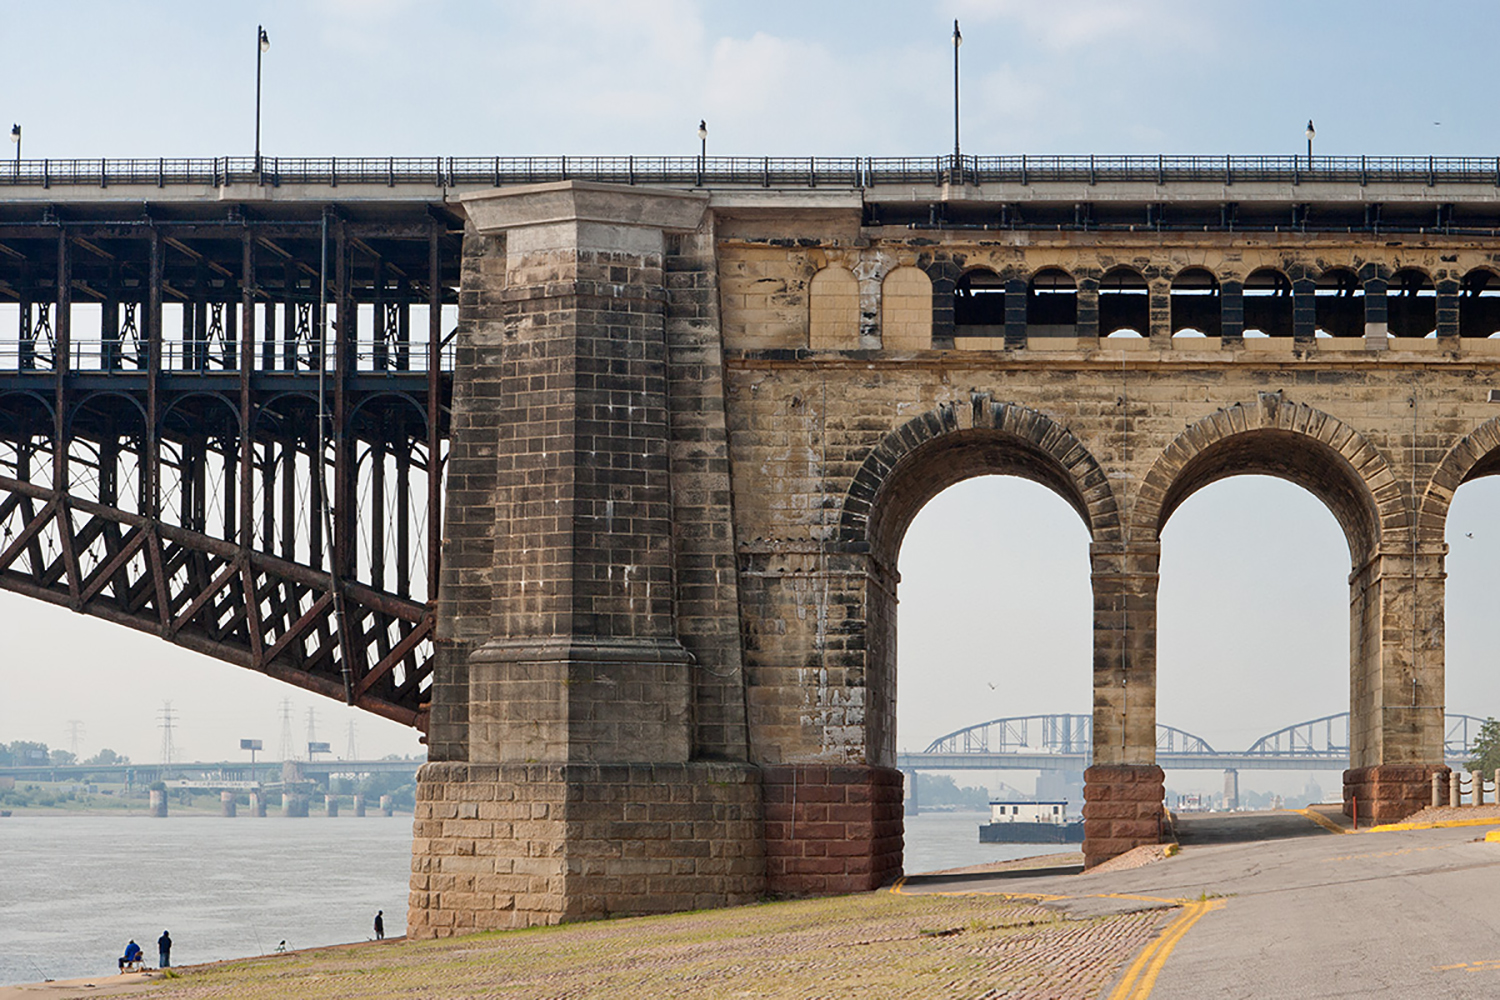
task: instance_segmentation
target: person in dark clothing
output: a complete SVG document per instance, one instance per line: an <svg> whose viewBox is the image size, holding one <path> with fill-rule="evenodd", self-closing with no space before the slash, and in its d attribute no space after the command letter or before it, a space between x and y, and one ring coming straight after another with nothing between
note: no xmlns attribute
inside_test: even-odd
<svg viewBox="0 0 1500 1000"><path fill-rule="evenodd" d="M157 942L159 950L159 967L165 969L170 967L170 953L172 942L168 932L165 930Z"/></svg>
<svg viewBox="0 0 1500 1000"><path fill-rule="evenodd" d="M142 962L143 953L139 945L131 939L128 943L123 955L118 961L119 969L123 972L127 964Z"/></svg>
<svg viewBox="0 0 1500 1000"><path fill-rule="evenodd" d="M384 933L383 910L379 910L375 916L374 921L374 929L376 940L383 940Z"/></svg>

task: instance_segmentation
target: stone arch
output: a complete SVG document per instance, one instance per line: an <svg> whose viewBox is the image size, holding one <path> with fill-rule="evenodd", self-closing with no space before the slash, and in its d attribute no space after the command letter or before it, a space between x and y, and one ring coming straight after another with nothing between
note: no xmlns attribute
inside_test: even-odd
<svg viewBox="0 0 1500 1000"><path fill-rule="evenodd" d="M898 351L929 350L932 346L933 308L933 286L931 278L920 268L913 266L899 266L888 273L882 282L881 295L881 320L882 346L887 350Z"/></svg>
<svg viewBox="0 0 1500 1000"><path fill-rule="evenodd" d="M1500 416L1484 422L1454 444L1444 456L1431 476L1420 500L1418 526L1423 535L1441 540L1454 494L1460 485L1473 480L1500 473Z"/></svg>
<svg viewBox="0 0 1500 1000"><path fill-rule="evenodd" d="M1153 543L1178 505L1203 486L1237 474L1266 474L1303 486L1324 502L1344 531L1354 565L1359 565L1388 532L1402 530L1409 525L1408 508L1385 458L1363 435L1331 415L1304 404L1288 402L1280 392L1262 392L1254 403L1240 403L1218 411L1188 427L1163 451L1144 478L1129 518L1131 538Z"/></svg>
<svg viewBox="0 0 1500 1000"><path fill-rule="evenodd" d="M809 348L815 350L850 350L859 348L860 294L858 280L849 269L839 264L831 264L815 272L809 284L808 300L809 314Z"/></svg>
<svg viewBox="0 0 1500 1000"><path fill-rule="evenodd" d="M987 395L975 394L968 405L947 402L912 419L890 432L872 449L853 478L843 500L838 540L852 550L872 552L881 561L891 565L907 526L925 503L948 486L985 473L1013 474L1052 488L1080 514L1094 541L1115 540L1121 536L1121 521L1114 493L1099 463L1067 428L1042 412L1014 403L996 403Z"/></svg>

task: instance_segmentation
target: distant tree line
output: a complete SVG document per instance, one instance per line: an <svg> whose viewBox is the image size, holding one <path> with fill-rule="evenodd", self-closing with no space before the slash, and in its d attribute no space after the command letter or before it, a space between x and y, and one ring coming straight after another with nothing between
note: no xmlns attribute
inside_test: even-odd
<svg viewBox="0 0 1500 1000"><path fill-rule="evenodd" d="M47 744L40 742L18 740L7 743L0 743L0 766L6 767L48 765L63 766L77 764L107 766L130 763L129 758L107 748L101 750L94 756L81 760L72 752L60 749L50 749Z"/></svg>
<svg viewBox="0 0 1500 1000"><path fill-rule="evenodd" d="M980 810L985 810L989 807L990 793L985 787L959 787L951 776L944 774L932 774L917 771L917 796L920 808L933 808L946 806Z"/></svg>

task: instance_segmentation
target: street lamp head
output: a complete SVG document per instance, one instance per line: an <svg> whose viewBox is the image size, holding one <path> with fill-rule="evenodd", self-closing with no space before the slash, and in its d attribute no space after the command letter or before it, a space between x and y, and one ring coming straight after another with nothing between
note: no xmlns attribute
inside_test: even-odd
<svg viewBox="0 0 1500 1000"><path fill-rule="evenodd" d="M263 27L258 27L258 41L260 52L267 52L270 47L269 37Z"/></svg>
<svg viewBox="0 0 1500 1000"><path fill-rule="evenodd" d="M701 120L697 130L697 135L700 140L706 140L707 135L706 120Z"/></svg>
<svg viewBox="0 0 1500 1000"><path fill-rule="evenodd" d="M10 134L10 138L13 143L19 144L21 137L21 127L17 124L13 124Z"/></svg>
<svg viewBox="0 0 1500 1000"><path fill-rule="evenodd" d="M1316 134L1313 121L1309 118L1305 133L1306 138L1310 141L1314 138Z"/></svg>
<svg viewBox="0 0 1500 1000"><path fill-rule="evenodd" d="M959 27L959 22L955 18L952 39L955 49L962 45L962 36Z"/></svg>

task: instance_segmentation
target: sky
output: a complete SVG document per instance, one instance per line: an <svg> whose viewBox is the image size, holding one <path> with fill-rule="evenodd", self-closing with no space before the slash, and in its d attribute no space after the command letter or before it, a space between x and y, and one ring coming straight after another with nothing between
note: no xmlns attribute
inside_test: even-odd
<svg viewBox="0 0 1500 1000"><path fill-rule="evenodd" d="M3 0L8 50L0 65L0 121L21 124L26 158L250 155L254 139L256 25L272 39L263 64L262 146L266 155L696 154L698 120L708 121L710 155L931 155L952 151L952 20L961 19L962 148L969 153L1302 153L1306 120L1316 120L1318 154L1497 155L1500 103L1491 98L1490 48L1500 16L1491 3L1444 3L1440 16L1417 16L1410 4L1371 2L1216 4L1170 0L991 0L712 3L681 0L462 3L439 0L306 0L220 4L102 0ZM1307 493L1278 481L1242 477L1205 488L1176 513L1165 530L1160 601L1159 718L1232 749L1284 725L1347 708L1347 550L1331 515ZM902 554L898 745L917 749L949 730L1002 715L1088 710L1088 543L1080 519L1052 493L1014 479L989 477L958 485L934 500L911 527ZM296 743L306 741L308 708L316 710L317 737L344 753L352 720L360 755L420 753L414 731L127 630L0 593L0 740L31 739L68 749L70 720L81 722L80 753L108 747L143 762L160 759L162 703L171 700L178 758L235 758L242 736L279 746L287 699ZM1494 669L1493 567L1500 556L1500 486L1486 480L1460 489L1449 524L1448 706L1474 715L1500 714L1500 672Z"/></svg>

